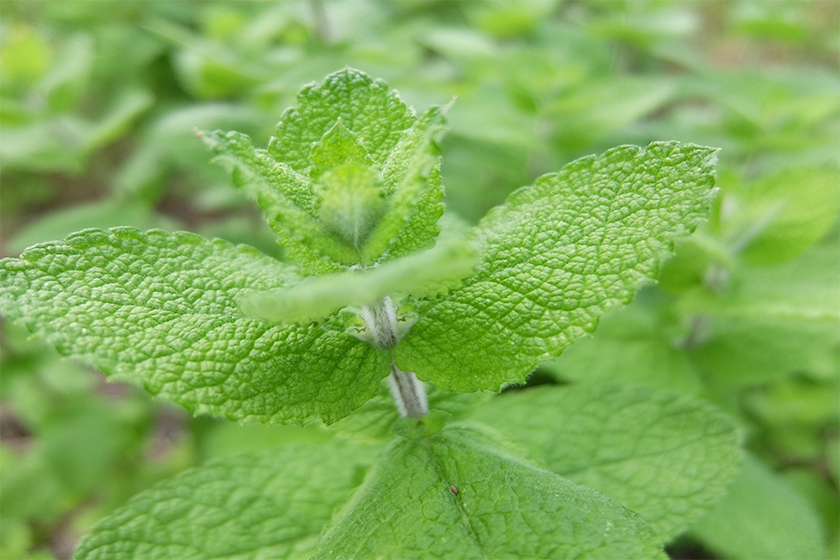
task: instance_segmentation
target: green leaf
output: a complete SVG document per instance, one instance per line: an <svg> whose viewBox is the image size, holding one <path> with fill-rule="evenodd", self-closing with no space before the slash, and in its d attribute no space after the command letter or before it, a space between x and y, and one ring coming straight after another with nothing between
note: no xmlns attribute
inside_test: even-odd
<svg viewBox="0 0 840 560"><path fill-rule="evenodd" d="M19 259L0 260L0 311L53 343L61 353L89 362L107 374L143 385L150 393L168 398L195 412L220 415L235 420L269 422L304 422L319 418L328 423L341 418L379 392L379 381L389 373L389 359L381 352L345 333L345 325L337 320L304 326L274 325L242 316L235 299L246 289L273 289L301 279L291 268L246 246L236 246L220 240L208 241L194 234L115 228L109 231L88 230L69 236L65 241L39 245L26 250Z"/></svg>
<svg viewBox="0 0 840 560"><path fill-rule="evenodd" d="M82 540L73 557L79 560L122 558L205 560L211 558L255 559L260 558L309 558L324 524L328 522L334 509L346 501L379 451L379 447L352 445L334 440L316 444L291 444L275 449L216 459L161 483L139 494L96 526L93 533Z"/></svg>
<svg viewBox="0 0 840 560"><path fill-rule="evenodd" d="M728 558L747 560L757 558L772 560L824 558L825 551L824 536L819 518L808 501L782 479L749 455L741 471L726 497L692 528L692 532L708 547Z"/></svg>
<svg viewBox="0 0 840 560"><path fill-rule="evenodd" d="M723 294L702 290L685 293L679 300L677 308L684 313L700 313L721 317L738 318L775 319L793 321L840 321L840 293L837 289L837 280L840 276L840 260L836 259L840 246L836 241L823 246L815 247L792 260L771 267L742 264L732 274L731 289Z"/></svg>
<svg viewBox="0 0 840 560"><path fill-rule="evenodd" d="M712 191L715 149L675 143L655 143L645 148L626 146L572 162L559 172L543 176L534 185L513 193L505 205L490 212L479 225L478 236L484 243L485 252L476 274L465 281L464 288L420 306L420 319L397 348L397 366L450 391L497 390L504 382L521 382L538 363L559 354L563 349L595 328L599 317L609 310L630 302L637 288L656 277L661 261L671 253L674 239L690 233L709 211Z"/></svg>
<svg viewBox="0 0 840 560"><path fill-rule="evenodd" d="M696 399L634 386L581 385L568 387L540 387L500 396L478 410L473 418L497 428L531 450L552 471L573 481L607 494L617 502L640 514L657 533L663 544L680 534L722 497L736 473L741 458L735 423L709 405Z"/></svg>
<svg viewBox="0 0 840 560"><path fill-rule="evenodd" d="M792 168L765 178L754 185L746 192L747 206L742 212L741 219L736 218L734 224L746 229L740 232L741 242L745 245L744 256L748 261L766 264L779 263L795 257L825 235L840 216L837 184L840 184L840 170L835 167ZM756 226L762 226L758 231L751 231Z"/></svg>
<svg viewBox="0 0 840 560"><path fill-rule="evenodd" d="M400 142L395 146L382 171L383 185L388 199L386 211L361 252L365 260L370 261L382 257L386 260L396 258L427 247L441 231L437 223L445 211L442 201L444 194L440 179L438 142L444 131L444 108L433 107L400 137Z"/></svg>
<svg viewBox="0 0 840 560"><path fill-rule="evenodd" d="M348 504L335 518L319 544L314 559L371 558L529 558L622 558L665 558L652 542L652 534L639 518L595 491L577 485L494 448L498 446L483 433L468 427L448 427L427 439L397 441L389 449Z"/></svg>
<svg viewBox="0 0 840 560"><path fill-rule="evenodd" d="M240 304L245 315L275 322L291 322L303 324L326 317L349 305L371 305L386 296L398 293L419 297L444 295L448 291L461 285L461 280L472 274L479 257L474 245L463 240L453 239L427 251L386 263L376 268L356 270L308 278L290 287L260 292L246 292L240 299Z"/></svg>
<svg viewBox="0 0 840 560"><path fill-rule="evenodd" d="M660 389L672 390L684 394L697 394L701 392L703 384L685 351L676 345L673 334L669 333L657 315L637 300L627 307L604 317L600 322L596 337L581 340L563 352L561 356L540 366L540 370L546 370L555 378L566 381L582 382L638 384Z"/></svg>
<svg viewBox="0 0 840 560"><path fill-rule="evenodd" d="M415 124L416 118L395 91L390 90L384 80L375 80L359 70L345 68L326 77L322 83L309 85L301 90L297 97L298 106L287 110L282 116L268 149L270 156L276 161L286 164L299 173L308 175L312 164L310 157L313 143L318 142L340 119L344 127L355 135L366 150L376 166L383 166L405 130Z"/></svg>
<svg viewBox="0 0 840 560"><path fill-rule="evenodd" d="M826 368L837 370L837 366L829 366L838 362L838 349L840 345L840 321L813 320L809 321L784 319L773 317L746 317L738 318L713 316L707 319L705 329L707 333L702 343L687 349L687 355L706 379L725 385L747 385L781 380L786 376L804 372L824 373Z"/></svg>
<svg viewBox="0 0 840 560"><path fill-rule="evenodd" d="M254 200L264 212L267 221L278 236L278 241L287 251L288 256L297 262L306 274L320 274L340 271L358 262L358 253L353 247L330 232L327 226L313 215L315 200L314 188L309 179L284 164L273 161L265 150L254 150L249 136L236 132L224 133L218 131L210 133L202 133L203 139L218 155L215 161L229 168L233 173L234 181L244 193Z"/></svg>
<svg viewBox="0 0 840 560"><path fill-rule="evenodd" d="M441 230L437 223L443 213L443 189L440 183L438 142L444 130L443 108L433 107L419 119L382 80L375 81L362 72L348 68L328 76L323 83L304 88L298 96L298 106L285 112L267 151L253 148L250 139L241 133L204 133L205 140L220 155L216 160L233 170L236 183L250 196L255 199L291 257L300 264L307 275L334 272L356 265L368 266L399 257L429 246Z"/></svg>

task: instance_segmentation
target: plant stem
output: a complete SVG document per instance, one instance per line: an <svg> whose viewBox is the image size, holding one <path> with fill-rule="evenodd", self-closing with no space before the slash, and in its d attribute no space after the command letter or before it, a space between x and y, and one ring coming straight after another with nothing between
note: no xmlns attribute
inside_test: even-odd
<svg viewBox="0 0 840 560"><path fill-rule="evenodd" d="M401 415L418 418L424 416L428 411L428 405L425 390L423 385L412 372L406 372L399 369L393 362L391 365L391 373L388 379L392 394L396 402Z"/></svg>
<svg viewBox="0 0 840 560"><path fill-rule="evenodd" d="M416 377L414 373L402 371L392 361L389 382L391 391L401 415L419 418L428 413L428 406L424 386ZM362 316L370 332L374 345L382 349L387 350L394 348L399 341L400 337L397 328L397 317L391 300L388 296L369 306L363 306Z"/></svg>

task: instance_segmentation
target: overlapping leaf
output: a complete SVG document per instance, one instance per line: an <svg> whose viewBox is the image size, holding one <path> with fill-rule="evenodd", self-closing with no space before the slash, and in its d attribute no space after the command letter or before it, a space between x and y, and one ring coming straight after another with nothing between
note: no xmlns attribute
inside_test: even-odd
<svg viewBox="0 0 840 560"><path fill-rule="evenodd" d="M212 558L263 559L297 559L310 557L319 535L335 509L348 499L379 451L377 446L349 445L340 441L329 441L316 444L292 444L275 449L220 458L161 483L139 494L104 520L81 542L74 555L77 560L101 560L119 558L206 560Z"/></svg>
<svg viewBox="0 0 840 560"><path fill-rule="evenodd" d="M27 325L30 330L47 338L64 354L90 362L108 374L143 385L150 392L173 400L191 410L224 416L231 419L270 422L302 422L319 418L329 423L342 417L378 393L380 380L388 374L388 358L379 351L345 333L343 324L275 325L242 316L235 299L246 289L275 289L300 278L291 268L246 246L236 246L220 240L208 241L194 234L115 228L110 231L86 230L57 243L38 245L24 252L20 259L0 260L0 312Z"/></svg>
<svg viewBox="0 0 840 560"><path fill-rule="evenodd" d="M665 558L655 544L653 534L638 517L597 492L581 486L508 455L476 429L452 426L426 439L397 441L386 453L348 504L337 516L319 544L314 557L318 560L350 558L444 558L451 559L484 558L589 558L596 559Z"/></svg>
<svg viewBox="0 0 840 560"><path fill-rule="evenodd" d="M666 543L686 529L723 496L736 473L740 460L739 442L734 422L710 406L696 399L639 387L594 385L566 387L542 387L503 396L490 402L479 409L474 418L497 428L531 450L552 471L571 480L602 492L641 515L656 532L662 543Z"/></svg>
<svg viewBox="0 0 840 560"><path fill-rule="evenodd" d="M369 266L375 263L396 258L430 245L441 230L437 224L443 213L443 190L440 182L438 141L444 129L443 109L434 106L419 119L382 80L373 80L362 72L348 68L328 76L323 83L305 87L298 96L298 106L285 112L267 150L254 149L249 138L238 133L206 132L203 136L219 156L218 161L230 168L239 187L257 202L291 258L298 262L306 275L339 271L355 265Z"/></svg>
<svg viewBox="0 0 840 560"><path fill-rule="evenodd" d="M441 299L427 302L420 310L421 317L397 349L398 366L449 391L496 390L505 382L521 382L537 363L556 355L595 326L602 313L629 302L638 287L656 277L661 261L670 254L674 239L689 233L707 214L713 194L714 149L672 142L652 144L645 149L626 146L572 162L559 172L540 177L534 186L516 191L503 206L491 211L478 227L486 251L475 275L465 281L465 286Z"/></svg>

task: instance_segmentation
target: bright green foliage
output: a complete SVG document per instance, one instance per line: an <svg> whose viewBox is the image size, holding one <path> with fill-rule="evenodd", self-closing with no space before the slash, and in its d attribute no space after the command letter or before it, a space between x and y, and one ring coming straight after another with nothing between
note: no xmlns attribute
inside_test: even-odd
<svg viewBox="0 0 840 560"><path fill-rule="evenodd" d="M663 329L659 317L640 306L629 306L605 317L599 324L596 337L582 340L567 349L560 358L541 365L542 370L561 380L579 382L618 383L637 384L676 391L685 394L698 394L702 387L702 382L685 352L674 344L675 335Z"/></svg>
<svg viewBox="0 0 840 560"><path fill-rule="evenodd" d="M173 400L195 412L221 415L231 419L268 422L301 422L318 418L333 422L378 393L380 380L388 373L387 357L369 345L345 334L343 325L332 322L304 326L276 325L242 317L235 300L245 289L272 289L299 278L289 267L246 246L235 246L219 240L209 241L193 234L152 231L144 234L128 227L110 231L86 230L57 243L38 245L24 252L20 259L5 259L0 266L0 309L9 318L22 320L31 330L47 338L64 354L88 361L114 377L142 384L147 391Z"/></svg>
<svg viewBox="0 0 840 560"><path fill-rule="evenodd" d="M656 276L661 260L669 255L674 239L692 231L708 212L712 197L714 149L676 143L655 143L646 148L622 147L568 164L562 171L539 178L534 186L516 191L502 207L492 210L479 226L478 236L484 243L484 256L476 274L446 298L428 302L420 307L421 317L397 349L398 367L416 372L421 379L430 380L443 389L458 391L496 389L505 382L520 382L540 362L557 354L596 326L598 318L606 311L629 302L638 288Z"/></svg>
<svg viewBox="0 0 840 560"><path fill-rule="evenodd" d="M348 69L329 75L322 84L305 87L298 96L299 107L286 111L267 150L253 148L250 139L237 132L202 134L210 146L219 154L218 161L232 170L237 185L258 203L291 258L298 262L307 274L335 272L356 265L368 266L404 255L430 245L441 229L436 225L443 213L437 142L444 127L443 110L435 106L418 120L393 91L381 80L375 81L360 71Z"/></svg>
<svg viewBox="0 0 840 560"><path fill-rule="evenodd" d="M734 422L703 402L695 399L633 386L607 386L595 384L569 387L547 387L506 395L481 407L474 418L499 429L534 452L534 456L545 464L548 469L573 481L604 493L640 514L665 543L676 537L722 496L735 475L739 461L739 443Z"/></svg>
<svg viewBox="0 0 840 560"><path fill-rule="evenodd" d="M481 558L664 558L661 547L714 502L730 479L738 453L732 423L701 404L641 389L536 390L487 403L478 416L510 432L517 441L500 440L485 429L447 423L469 415L505 383L522 380L537 363L557 354L594 327L602 314L629 301L638 287L654 278L676 239L691 232L710 208L716 150L676 142L622 147L576 161L522 189L470 231L453 220L438 241L443 205L438 156L444 109L434 106L418 119L384 83L347 68L300 92L297 107L286 112L267 150L254 148L249 137L237 132L200 133L245 194L258 203L294 266L252 249L191 234L121 228L83 231L57 243L36 245L17 259L0 260L0 311L53 343L61 351L197 412L268 423L340 422L335 432L358 441L392 442L353 497L349 496L378 448L352 447L318 431L322 447L288 446L279 452L219 460L146 492L108 518L78 550L79 558L138 557L315 558L412 557ZM475 394L450 396L437 389L428 398L414 374L440 388ZM529 445L549 471L520 459ZM397 406L383 395L383 378L389 374ZM534 409L560 413L540 417Z"/></svg>
<svg viewBox="0 0 840 560"><path fill-rule="evenodd" d="M840 172L837 167L819 167L815 168L794 168L767 177L751 186L745 193L746 207L730 226L732 236L738 248L744 247L744 257L750 261L768 264L782 262L796 256L825 235L838 219Z"/></svg>
<svg viewBox="0 0 840 560"><path fill-rule="evenodd" d="M203 466L189 470L138 495L96 527L93 533L81 542L75 553L75 558L87 560L121 558L204 560L209 558L272 559L306 558L311 555L323 526L330 518L334 510L349 497L380 450L377 446L353 446L334 440L316 444L291 444L271 450L241 454L211 461Z"/></svg>
<svg viewBox="0 0 840 560"><path fill-rule="evenodd" d="M823 529L811 505L793 488L751 456L747 456L743 468L733 484L729 494L708 513L692 530L716 552L737 560L749 560L757 558L772 560L784 560L794 558L806 560L825 558Z"/></svg>
<svg viewBox="0 0 840 560"><path fill-rule="evenodd" d="M368 558L622 558L665 558L655 545L653 534L637 517L600 494L536 467L504 452L482 432L470 428L453 426L427 439L397 441L369 474L365 482L323 536L314 558L318 560Z"/></svg>
<svg viewBox="0 0 840 560"><path fill-rule="evenodd" d="M462 279L471 275L479 257L474 245L457 240L439 245L429 250L386 263L376 268L350 271L305 279L291 287L245 294L240 300L243 312L247 315L275 322L297 322L303 324L323 318L349 305L371 305L386 296L397 293L421 297L445 295L449 290L460 286Z"/></svg>

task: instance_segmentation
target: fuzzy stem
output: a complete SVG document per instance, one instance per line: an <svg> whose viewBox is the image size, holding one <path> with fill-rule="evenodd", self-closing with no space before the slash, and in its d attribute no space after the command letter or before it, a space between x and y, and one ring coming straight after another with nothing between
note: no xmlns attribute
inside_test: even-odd
<svg viewBox="0 0 840 560"><path fill-rule="evenodd" d="M391 391L401 415L420 418L428 412L428 406L424 386L416 377L414 373L402 371L392 361L389 382ZM397 330L397 317L390 297L386 297L372 305L363 307L362 316L370 332L374 345L385 350L393 349L399 341L399 334Z"/></svg>
<svg viewBox="0 0 840 560"><path fill-rule="evenodd" d="M425 415L428 411L428 405L425 390L423 385L412 372L405 372L399 369L392 362L391 367L391 373L389 377L389 383L391 391L401 415L411 417L419 418Z"/></svg>

